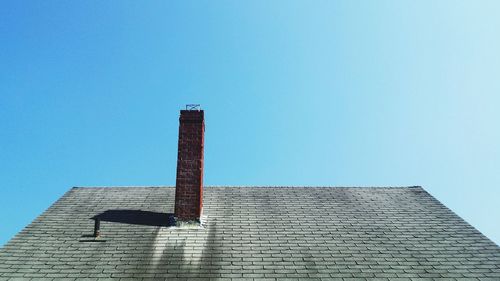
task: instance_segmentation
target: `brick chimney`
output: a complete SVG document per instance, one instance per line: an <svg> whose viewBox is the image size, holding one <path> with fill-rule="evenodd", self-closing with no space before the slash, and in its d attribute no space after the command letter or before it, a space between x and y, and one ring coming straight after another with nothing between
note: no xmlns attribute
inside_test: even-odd
<svg viewBox="0 0 500 281"><path fill-rule="evenodd" d="M177 169L175 201L175 216L178 221L199 221L202 210L203 176L204 142L204 111L197 107L191 110L180 110L180 116Z"/></svg>

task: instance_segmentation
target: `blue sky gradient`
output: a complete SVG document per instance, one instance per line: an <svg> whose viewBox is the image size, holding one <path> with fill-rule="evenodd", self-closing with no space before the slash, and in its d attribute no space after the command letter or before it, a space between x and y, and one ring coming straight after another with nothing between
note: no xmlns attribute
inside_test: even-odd
<svg viewBox="0 0 500 281"><path fill-rule="evenodd" d="M404 186L420 185L495 242L500 244L500 109L500 1L354 1L2 1L0 10L0 246L7 241L73 186L175 185L175 176L179 109L188 103L200 103L206 112L205 184L210 185Z"/></svg>

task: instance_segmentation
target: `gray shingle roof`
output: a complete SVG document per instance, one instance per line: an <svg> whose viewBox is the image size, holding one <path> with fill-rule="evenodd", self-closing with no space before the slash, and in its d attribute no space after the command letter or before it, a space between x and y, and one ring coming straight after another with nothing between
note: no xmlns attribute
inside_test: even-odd
<svg viewBox="0 0 500 281"><path fill-rule="evenodd" d="M0 250L0 281L15 277L23 279L59 278L97 280L95 279L120 278L124 280L169 279L257 280L308 279L343 280L357 280L378 278L377 280L419 280L439 278L481 280L500 280L500 248L440 203L420 187L397 188L229 187L207 187L204 191L204 203L205 227L183 229L167 226L173 210L175 189L171 187L131 187L127 188L73 188ZM101 216L102 242L93 242L92 234L95 216Z"/></svg>

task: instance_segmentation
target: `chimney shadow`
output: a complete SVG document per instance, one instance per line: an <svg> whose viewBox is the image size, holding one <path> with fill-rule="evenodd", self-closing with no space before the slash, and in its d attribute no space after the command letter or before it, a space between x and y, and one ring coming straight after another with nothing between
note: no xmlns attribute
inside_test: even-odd
<svg viewBox="0 0 500 281"><path fill-rule="evenodd" d="M175 226L175 219L173 213L163 213L147 211L137 210L118 209L116 210L108 210L91 218L91 219L109 222L150 226L155 226L164 227Z"/></svg>
<svg viewBox="0 0 500 281"><path fill-rule="evenodd" d="M163 213L139 210L118 209L114 210L108 210L90 218L95 222L93 235L87 234L82 235L81 238L92 238L79 240L79 242L105 242L107 240L99 239L100 227L100 221L138 225L149 226L166 227L175 226L176 222L173 213Z"/></svg>

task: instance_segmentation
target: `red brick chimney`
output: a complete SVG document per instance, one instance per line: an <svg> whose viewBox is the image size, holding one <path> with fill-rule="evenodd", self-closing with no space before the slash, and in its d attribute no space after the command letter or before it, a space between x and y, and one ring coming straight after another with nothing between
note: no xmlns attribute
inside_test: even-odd
<svg viewBox="0 0 500 281"><path fill-rule="evenodd" d="M202 210L203 176L204 142L204 111L196 107L192 110L180 110L180 119L178 147L177 174L176 179L175 208L175 216L178 221L199 221Z"/></svg>

